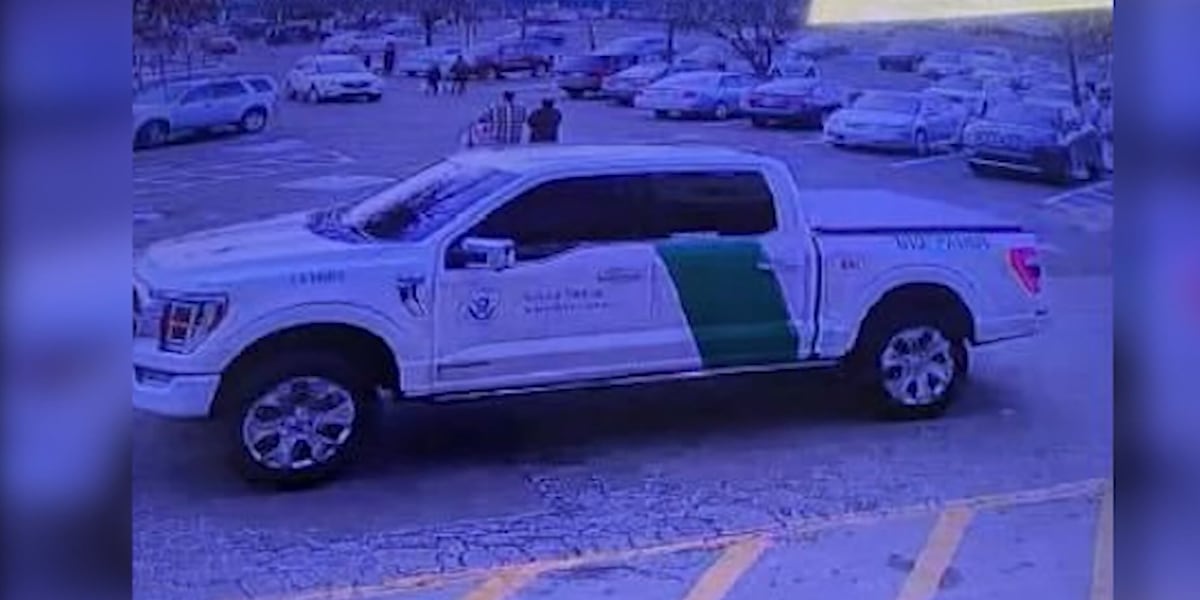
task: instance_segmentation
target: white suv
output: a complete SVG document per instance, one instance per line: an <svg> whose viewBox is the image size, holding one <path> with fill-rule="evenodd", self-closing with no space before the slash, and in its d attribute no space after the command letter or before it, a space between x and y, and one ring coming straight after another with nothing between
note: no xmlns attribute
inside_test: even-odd
<svg viewBox="0 0 1200 600"><path fill-rule="evenodd" d="M271 77L264 75L229 75L166 81L142 90L135 95L133 103L133 141L135 149L162 145L180 133L233 125L246 133L255 133L264 129L273 113L277 98L276 84Z"/></svg>
<svg viewBox="0 0 1200 600"><path fill-rule="evenodd" d="M370 101L379 101L383 94L383 80L368 70L360 59L352 56L335 54L322 55L308 56L299 59L287 75L285 82L286 95L291 99L300 99L314 103L331 99L354 98L365 98Z"/></svg>

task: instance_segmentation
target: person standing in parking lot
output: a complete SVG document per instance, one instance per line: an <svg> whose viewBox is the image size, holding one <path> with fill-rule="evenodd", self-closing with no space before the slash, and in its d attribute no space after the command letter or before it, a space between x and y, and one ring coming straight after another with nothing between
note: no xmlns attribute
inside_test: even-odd
<svg viewBox="0 0 1200 600"><path fill-rule="evenodd" d="M440 83L442 74L440 68L437 64L430 64L426 73L426 93L436 96L439 91Z"/></svg>
<svg viewBox="0 0 1200 600"><path fill-rule="evenodd" d="M463 95L466 90L467 82L469 75L469 67L460 53L451 67L452 84L452 92L457 95Z"/></svg>
<svg viewBox="0 0 1200 600"><path fill-rule="evenodd" d="M530 130L529 143L557 143L559 138L559 129L562 119L562 114L555 106L553 99L547 98L542 101L540 107L531 113L527 121Z"/></svg>
<svg viewBox="0 0 1200 600"><path fill-rule="evenodd" d="M493 105L487 109L478 121L479 124L485 126L493 143L499 145L516 145L521 143L527 118L527 111L525 107L516 102L515 93L511 91L505 91L500 102Z"/></svg>
<svg viewBox="0 0 1200 600"><path fill-rule="evenodd" d="M396 54L396 48L394 42L390 41L386 44L383 56L383 68L384 74L389 76L392 75L394 69Z"/></svg>

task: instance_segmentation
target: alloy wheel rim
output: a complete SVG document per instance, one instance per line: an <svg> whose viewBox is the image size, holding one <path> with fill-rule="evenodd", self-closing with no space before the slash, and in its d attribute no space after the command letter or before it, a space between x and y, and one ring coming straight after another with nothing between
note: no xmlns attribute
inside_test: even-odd
<svg viewBox="0 0 1200 600"><path fill-rule="evenodd" d="M884 347L880 360L884 388L892 399L906 406L925 406L937 402L948 390L955 376L956 366L951 343L940 331L932 327L923 326L905 329L892 336Z"/></svg>
<svg viewBox="0 0 1200 600"><path fill-rule="evenodd" d="M254 400L244 414L242 425L242 443L246 451L255 462L269 469L279 471L299 471L329 463L342 450L352 434L357 414L352 395L346 388L330 380L319 377L294 377L280 383Z"/></svg>

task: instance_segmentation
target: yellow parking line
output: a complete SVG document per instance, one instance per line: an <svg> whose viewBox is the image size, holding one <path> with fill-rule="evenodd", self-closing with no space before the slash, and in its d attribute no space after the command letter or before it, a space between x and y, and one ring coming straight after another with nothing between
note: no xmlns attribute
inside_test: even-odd
<svg viewBox="0 0 1200 600"><path fill-rule="evenodd" d="M740 542L728 546L714 564L710 566L691 589L684 600L720 600L725 597L742 575L753 566L770 544L769 538L764 535L752 537Z"/></svg>
<svg viewBox="0 0 1200 600"><path fill-rule="evenodd" d="M661 545L611 551L601 551L568 558L543 559L518 566L509 565L439 573L417 574L386 580L378 584L328 588L276 596L274 600L335 600L373 598L410 590L432 588L465 581L485 580L502 572L531 568L538 573L566 570L585 565L620 562L690 550L724 548L778 532L805 533L852 525L864 525L923 516L939 510L966 510L970 512L993 508L1039 503L1099 494L1109 483L1103 479L1091 479L1030 490L984 495L934 504L919 504L887 509L849 513L827 517L803 517L778 525L766 526L718 536L685 540Z"/></svg>
<svg viewBox="0 0 1200 600"><path fill-rule="evenodd" d="M975 510L961 506L950 508L942 512L903 587L897 600L928 600L933 598L939 588L942 577L952 561L966 529L973 517Z"/></svg>
<svg viewBox="0 0 1200 600"><path fill-rule="evenodd" d="M1091 600L1112 600L1113 596L1113 491L1110 486L1102 496L1095 535L1092 577Z"/></svg>
<svg viewBox="0 0 1200 600"><path fill-rule="evenodd" d="M485 580L478 586L463 596L462 600L505 600L512 597L516 592L535 579L543 570L536 566L529 566L500 572Z"/></svg>

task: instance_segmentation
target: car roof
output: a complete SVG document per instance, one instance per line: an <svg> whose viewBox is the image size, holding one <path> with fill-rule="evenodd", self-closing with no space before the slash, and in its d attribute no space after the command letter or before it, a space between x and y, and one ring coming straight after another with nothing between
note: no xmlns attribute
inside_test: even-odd
<svg viewBox="0 0 1200 600"><path fill-rule="evenodd" d="M468 150L451 157L455 161L520 173L546 171L599 169L609 167L644 167L648 165L690 167L708 165L758 167L771 159L749 151L717 146L675 144L621 144L617 145L569 145Z"/></svg>

